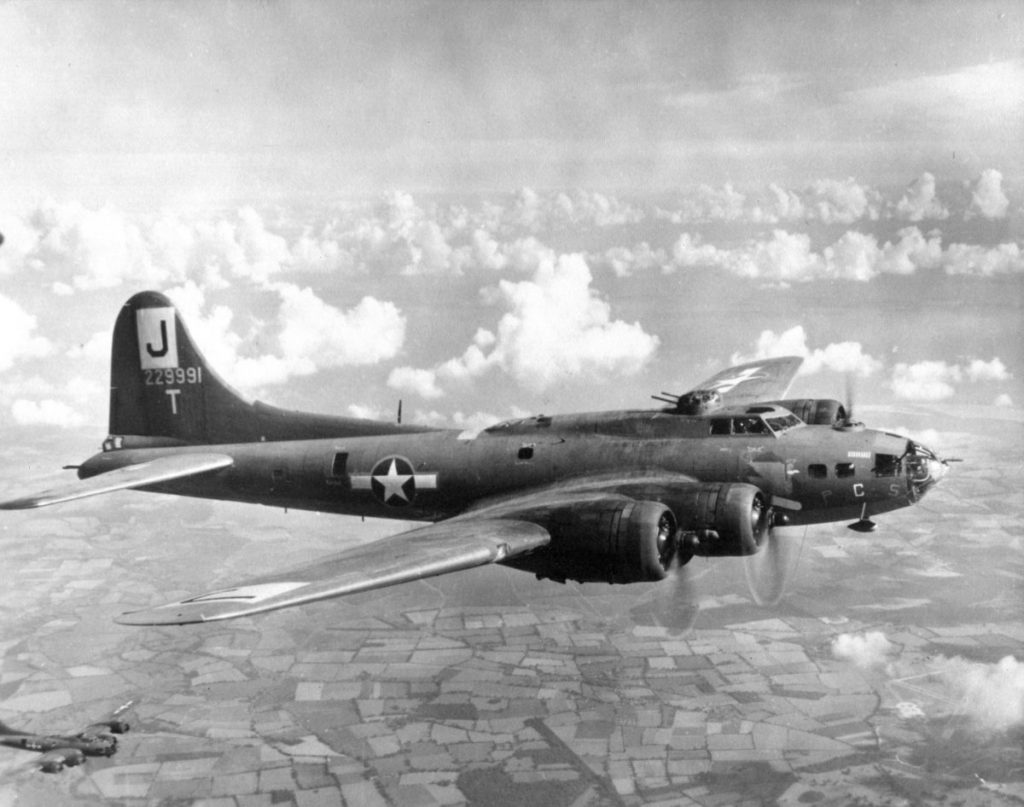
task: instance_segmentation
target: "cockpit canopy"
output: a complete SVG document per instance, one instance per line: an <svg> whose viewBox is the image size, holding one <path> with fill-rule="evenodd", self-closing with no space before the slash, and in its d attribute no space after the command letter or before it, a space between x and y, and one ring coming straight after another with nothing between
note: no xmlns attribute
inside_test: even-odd
<svg viewBox="0 0 1024 807"><path fill-rule="evenodd" d="M802 421L790 412L780 407L772 406L753 406L740 413L724 414L710 418L710 435L778 435L790 429L805 425Z"/></svg>

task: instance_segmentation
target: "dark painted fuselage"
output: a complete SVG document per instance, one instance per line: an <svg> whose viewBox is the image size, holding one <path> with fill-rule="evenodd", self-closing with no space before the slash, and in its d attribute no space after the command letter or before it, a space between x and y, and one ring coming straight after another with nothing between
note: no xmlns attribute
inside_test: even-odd
<svg viewBox="0 0 1024 807"><path fill-rule="evenodd" d="M940 476L939 464L932 454L903 437L871 429L802 425L756 433L720 433L729 413L692 416L657 410L599 413L530 418L501 424L476 434L442 430L229 444L117 449L93 456L80 468L84 478L171 452L219 452L234 458L230 468L145 489L174 494L362 516L422 520L446 518L509 495L586 478L591 490L606 475L610 486L672 505L671 484L681 476L704 483L745 482L759 487L789 524L809 524L869 516L913 504ZM786 410L760 408L762 423Z"/></svg>

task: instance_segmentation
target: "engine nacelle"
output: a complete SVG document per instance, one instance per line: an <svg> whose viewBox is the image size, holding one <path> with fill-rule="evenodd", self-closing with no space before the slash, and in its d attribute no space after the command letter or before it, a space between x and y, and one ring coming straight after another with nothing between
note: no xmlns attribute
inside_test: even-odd
<svg viewBox="0 0 1024 807"><path fill-rule="evenodd" d="M591 505L566 508L553 513L545 525L551 533L552 539L548 548L522 563L511 564L534 571L540 576L563 581L569 579L586 582L630 583L661 580L666 576L676 554L677 522L670 507L656 502L642 501L614 501L598 507Z"/></svg>
<svg viewBox="0 0 1024 807"><path fill-rule="evenodd" d="M787 409L808 425L834 425L847 420L847 413L842 403L833 399L792 399L772 402L770 403Z"/></svg>
<svg viewBox="0 0 1024 807"><path fill-rule="evenodd" d="M681 521L683 555L718 556L742 556L756 554L767 537L772 518L767 498L756 486L744 483L698 485L683 489L673 503Z"/></svg>

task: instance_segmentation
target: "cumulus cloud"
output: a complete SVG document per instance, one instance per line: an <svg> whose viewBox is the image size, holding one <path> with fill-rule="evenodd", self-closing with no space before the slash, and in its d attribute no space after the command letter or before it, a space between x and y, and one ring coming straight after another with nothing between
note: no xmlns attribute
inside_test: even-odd
<svg viewBox="0 0 1024 807"><path fill-rule="evenodd" d="M758 338L753 355L732 354L732 363L737 364L760 359L796 355L805 358L799 372L804 376L827 370L842 373L852 373L866 378L882 368L882 363L864 352L862 345L857 342L830 343L825 347L812 350L807 346L807 335L803 327L798 325L780 333L769 330L762 331Z"/></svg>
<svg viewBox="0 0 1024 807"><path fill-rule="evenodd" d="M165 275L153 262L141 228L117 210L108 206L93 211L76 202L61 203L47 202L35 210L28 221L39 236L32 252L25 256L27 260L58 274L60 281L77 289L90 290L115 287L127 280L144 283L158 282Z"/></svg>
<svg viewBox="0 0 1024 807"><path fill-rule="evenodd" d="M464 353L429 370L398 368L388 381L395 388L426 393L425 397L437 397L439 380L462 381L475 378L498 367L531 390L541 391L562 380L576 376L628 375L639 371L653 356L659 343L658 337L646 333L639 324L612 319L610 305L599 297L591 286L592 275L581 254L558 255L535 241L527 245L533 250L528 261L537 265L532 279L518 282L503 280L489 293L490 301L507 309L494 332L480 328Z"/></svg>
<svg viewBox="0 0 1024 807"><path fill-rule="evenodd" d="M445 393L437 384L437 371L403 366L392 370L387 380L388 386L398 390L412 393L427 399L439 398Z"/></svg>
<svg viewBox="0 0 1024 807"><path fill-rule="evenodd" d="M1004 381L1009 379L1010 375L1004 363L998 358L994 358L988 362L983 361L979 359L972 360L966 368L966 375L972 381Z"/></svg>
<svg viewBox="0 0 1024 807"><path fill-rule="evenodd" d="M959 366L949 364L943 361L923 361L913 364L899 363L893 369L890 386L897 398L909 400L932 401L942 400L951 397L956 393L954 385L963 379L963 372Z"/></svg>
<svg viewBox="0 0 1024 807"><path fill-rule="evenodd" d="M468 432L477 433L503 419L495 414L484 412L464 413L458 410L450 416L435 410L416 410L413 414L411 420L416 424L441 428L455 428ZM525 417L527 413L516 410L510 417Z"/></svg>
<svg viewBox="0 0 1024 807"><path fill-rule="evenodd" d="M404 342L406 320L394 304L367 296L349 310L342 311L324 302L308 287L301 288L291 284L280 284L276 288L281 298L279 342L286 358L298 361L310 361L321 367L374 364L395 357Z"/></svg>
<svg viewBox="0 0 1024 807"><path fill-rule="evenodd" d="M610 305L599 297L591 287L592 275L581 255L562 255L555 261L543 260L533 280L518 282L501 281L499 288L500 296L509 310L500 320L491 357L521 383L534 390L545 390L558 380L577 375L631 374L640 370L653 356L659 342L657 337L646 333L640 325L612 319Z"/></svg>
<svg viewBox="0 0 1024 807"><path fill-rule="evenodd" d="M668 259L663 249L653 250L647 242L642 242L631 249L627 247L613 247L605 252L601 260L610 267L616 276L621 278L628 277L640 271L648 271L666 265Z"/></svg>
<svg viewBox="0 0 1024 807"><path fill-rule="evenodd" d="M280 302L274 323L261 323L243 337L233 329L233 312L225 305L206 306L205 293L195 284L189 283L168 293L211 365L233 383L245 387L256 387L283 383L292 377L312 374L321 368L374 364L395 357L404 342L406 319L394 304L367 296L350 309L341 310L323 301L309 288L286 283L272 284ZM246 345L276 340L278 352L246 355Z"/></svg>
<svg viewBox="0 0 1024 807"><path fill-rule="evenodd" d="M941 239L938 234L931 234L926 238L917 227L905 227L897 233L899 239L894 242L887 242L880 250L877 256L876 270L881 273L908 275L920 269L930 269L940 265L943 257Z"/></svg>
<svg viewBox="0 0 1024 807"><path fill-rule="evenodd" d="M1024 663L1011 656L1007 656L995 664L984 664L966 661L960 658L938 659L934 662L935 670L957 704L957 711L969 717L978 727L992 731L1002 731L1024 724Z"/></svg>
<svg viewBox="0 0 1024 807"><path fill-rule="evenodd" d="M946 273L953 275L967 275L983 277L989 277L997 275L1024 273L1024 254L1016 242L1007 242L991 248L978 245L956 243L949 246L944 253L942 261Z"/></svg>
<svg viewBox="0 0 1024 807"><path fill-rule="evenodd" d="M79 410L64 402L49 398L36 401L19 398L12 403L11 414L16 424L29 426L38 425L57 426L63 428L75 428L83 425L86 420Z"/></svg>
<svg viewBox="0 0 1024 807"><path fill-rule="evenodd" d="M529 187L519 189L509 206L492 205L489 211L494 226L504 229L519 229L538 234L556 228L588 226L605 227L637 223L645 218L645 211L605 193L581 189L543 193Z"/></svg>
<svg viewBox="0 0 1024 807"><path fill-rule="evenodd" d="M3 247L0 251L0 276L13 274L25 266L26 258L36 250L40 236L38 231L24 219L18 216L0 213L0 232L4 237Z"/></svg>
<svg viewBox="0 0 1024 807"><path fill-rule="evenodd" d="M0 372L8 369L23 359L46 356L53 351L53 344L45 337L34 335L37 325L36 317L24 311L16 301L0 293Z"/></svg>
<svg viewBox="0 0 1024 807"><path fill-rule="evenodd" d="M768 190L770 197L770 203L764 211L759 210L755 215L755 220L786 221L800 220L808 217L807 209L800 196L791 190L786 189L774 184L770 184Z"/></svg>
<svg viewBox="0 0 1024 807"><path fill-rule="evenodd" d="M1006 216L1009 205L1009 201L1002 189L1002 174L997 169L985 169L975 182L971 190L971 201L965 216L969 218L975 216L991 219L998 219Z"/></svg>
<svg viewBox="0 0 1024 807"><path fill-rule="evenodd" d="M912 364L901 363L894 366L889 384L895 396L904 400L933 401L943 400L953 396L956 392L956 385L966 380L973 382L995 382L1008 380L1010 376L1004 363L997 357L987 362L976 359L965 365L936 360L923 361Z"/></svg>
<svg viewBox="0 0 1024 807"><path fill-rule="evenodd" d="M557 192L549 209L549 213L556 223L577 226L588 224L599 227L634 224L644 219L645 215L642 210L605 193L577 189L570 192Z"/></svg>
<svg viewBox="0 0 1024 807"><path fill-rule="evenodd" d="M884 665L894 647L882 632L871 631L862 635L842 634L834 639L832 643L832 653L835 658L853 662L856 666L867 669Z"/></svg>
<svg viewBox="0 0 1024 807"><path fill-rule="evenodd" d="M698 238L684 232L673 246L673 259L676 266L683 268L701 266L722 268L741 277L765 280L782 284L813 279L825 273L823 259L811 251L810 236L802 233L795 234L779 229L773 231L771 239L767 241L755 241L736 249L721 249L709 244L703 244Z"/></svg>
<svg viewBox="0 0 1024 807"><path fill-rule="evenodd" d="M92 378L81 376L62 377L54 383L37 374L27 376L15 375L0 386L0 401L14 423L27 426L42 425L64 428L75 428L102 420L106 414L105 406L108 394L108 386Z"/></svg>
<svg viewBox="0 0 1024 807"><path fill-rule="evenodd" d="M943 251L939 233L923 234L917 227L899 229L896 239L880 245L873 235L857 231L849 231L819 253L812 250L809 234L775 229L769 239L756 240L735 248L725 249L703 242L699 237L684 232L673 245L671 262L665 266L665 271L694 267L719 268L741 277L784 286L791 284L826 279L867 282L882 274L910 275L918 271L942 267L947 274L986 276L1024 272L1024 256L1018 243L1009 242L990 248L979 245L953 244Z"/></svg>
<svg viewBox="0 0 1024 807"><path fill-rule="evenodd" d="M813 211L817 219L827 224L836 223L848 224L863 218L874 220L879 218L879 206L877 193L859 184L852 177L845 180L822 179L815 182L810 186L805 207Z"/></svg>
<svg viewBox="0 0 1024 807"><path fill-rule="evenodd" d="M933 220L946 218L950 215L948 210L937 197L935 176L930 173L926 172L906 189L903 196L896 205L896 213L897 217L908 221L917 222L927 219Z"/></svg>
<svg viewBox="0 0 1024 807"><path fill-rule="evenodd" d="M267 230L262 217L252 207L244 207L238 213L238 223L224 233L228 236L225 245L231 255L230 267L235 276L247 277L258 282L265 283L275 274L279 273L292 259L286 240L281 236Z"/></svg>
<svg viewBox="0 0 1024 807"><path fill-rule="evenodd" d="M110 206L93 210L77 202L58 203L50 201L42 204L10 229L15 235L14 261L9 255L0 269L10 272L15 261L21 269L37 272L60 294L112 288L129 283L135 286L163 286L194 281L208 288L223 288L230 277L243 278L262 284L299 262L284 237L268 229L258 211L245 206L234 215L193 220L168 212L152 219L135 219ZM294 249L309 263L318 249L321 257L330 249L328 244L313 246L308 239L298 241Z"/></svg>
<svg viewBox="0 0 1024 807"><path fill-rule="evenodd" d="M385 415L379 407L356 404L351 404L346 407L346 412L348 416L362 419L375 420L380 420L385 419ZM389 416L396 413L389 413Z"/></svg>
<svg viewBox="0 0 1024 807"><path fill-rule="evenodd" d="M841 180L826 178L816 181L799 190L788 189L772 183L765 188L741 192L728 183L719 188L703 185L679 198L671 208L655 207L654 218L678 224L692 224L712 222L741 222L771 224L783 222L817 221L829 224L849 224L859 220L878 220L883 210L882 195L876 190L862 185L852 178Z"/></svg>
<svg viewBox="0 0 1024 807"><path fill-rule="evenodd" d="M498 242L485 230L477 227L472 234L470 253L471 259L480 268L492 271L502 271L508 263L508 258L502 251Z"/></svg>

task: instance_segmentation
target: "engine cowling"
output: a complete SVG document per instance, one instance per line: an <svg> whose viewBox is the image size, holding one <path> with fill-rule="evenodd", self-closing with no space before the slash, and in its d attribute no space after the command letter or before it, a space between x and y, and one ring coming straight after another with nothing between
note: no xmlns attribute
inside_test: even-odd
<svg viewBox="0 0 1024 807"><path fill-rule="evenodd" d="M770 403L787 409L808 425L827 425L831 426L846 420L847 414L845 407L841 402L833 399L792 399L772 402Z"/></svg>
<svg viewBox="0 0 1024 807"><path fill-rule="evenodd" d="M744 483L698 485L684 489L673 503L679 516L683 543L681 549L685 555L716 556L742 556L755 554L764 543L771 526L771 513L767 498L756 486Z"/></svg>
<svg viewBox="0 0 1024 807"><path fill-rule="evenodd" d="M677 521L671 509L664 504L647 501L616 501L597 507L592 505L555 512L546 525L552 536L551 545L528 566L540 576L562 580L569 579L586 582L630 583L661 580L667 575L676 553Z"/></svg>

